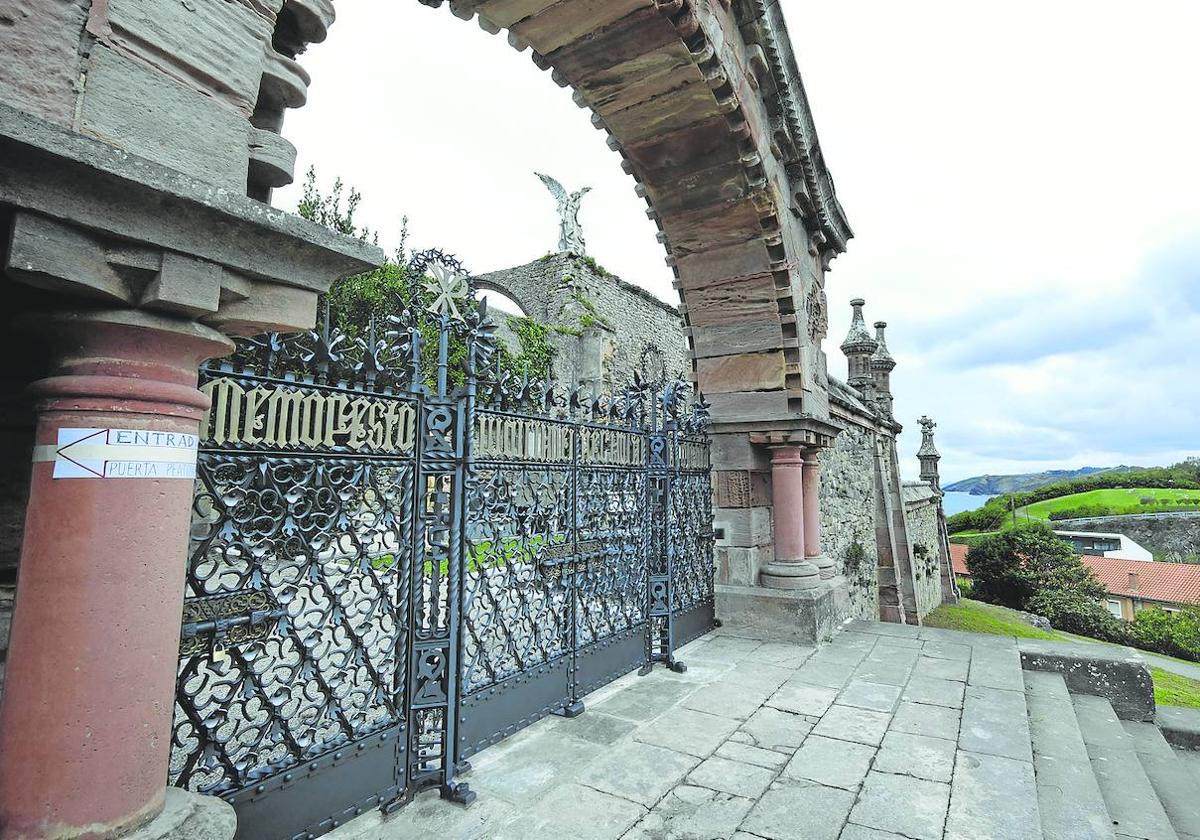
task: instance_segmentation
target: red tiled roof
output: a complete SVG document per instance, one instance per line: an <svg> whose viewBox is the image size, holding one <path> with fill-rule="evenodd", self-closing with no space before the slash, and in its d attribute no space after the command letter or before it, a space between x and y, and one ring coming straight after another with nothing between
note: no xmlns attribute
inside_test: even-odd
<svg viewBox="0 0 1200 840"><path fill-rule="evenodd" d="M966 556L970 547L964 544L952 543L949 545L953 572L957 575L964 575L969 576L970 573L966 564Z"/></svg>
<svg viewBox="0 0 1200 840"><path fill-rule="evenodd" d="M1169 603L1200 604L1200 565L1142 561L1084 555L1080 558L1092 571L1110 594ZM953 571L957 575L969 575L966 559L969 546L951 543L950 550ZM1136 588L1131 588L1130 572L1136 574Z"/></svg>
<svg viewBox="0 0 1200 840"><path fill-rule="evenodd" d="M1080 558L1093 572L1110 594L1169 603L1200 604L1200 566L1189 564L1142 561L1084 555ZM1131 579L1131 573L1136 575L1136 582Z"/></svg>

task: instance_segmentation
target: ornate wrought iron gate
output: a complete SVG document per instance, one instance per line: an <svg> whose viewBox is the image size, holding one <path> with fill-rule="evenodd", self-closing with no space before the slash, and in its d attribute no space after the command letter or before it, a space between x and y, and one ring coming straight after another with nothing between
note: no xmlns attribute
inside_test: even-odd
<svg viewBox="0 0 1200 840"><path fill-rule="evenodd" d="M549 713L579 714L585 694L625 673L661 661L674 667L673 650L713 626L711 499L704 404L686 404L683 383L634 384L612 398L586 398L496 373L493 331L482 311L458 318L448 297L436 318L407 311L393 318L385 338L372 327L354 344L327 328L322 335L262 337L244 342L234 360L202 371L202 386L214 399L204 423L183 623L171 766L172 784L222 795L239 811L239 838L316 837L370 808L395 808L428 786L462 802L475 796L456 777L467 757ZM463 349L461 372L451 368L451 344Z"/></svg>

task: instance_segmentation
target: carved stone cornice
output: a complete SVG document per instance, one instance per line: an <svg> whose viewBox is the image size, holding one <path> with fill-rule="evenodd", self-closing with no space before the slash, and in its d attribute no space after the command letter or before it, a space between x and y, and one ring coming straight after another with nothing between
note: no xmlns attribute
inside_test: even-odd
<svg viewBox="0 0 1200 840"><path fill-rule="evenodd" d="M810 106L804 88L779 0L742 0L738 4L738 19L747 42L760 46L774 84L762 88L763 95L774 103L773 111L782 117L775 127L775 141L790 176L800 181L794 196L801 212L817 229L813 245L826 261L834 255L844 252L853 232L837 197L833 180L824 160Z"/></svg>

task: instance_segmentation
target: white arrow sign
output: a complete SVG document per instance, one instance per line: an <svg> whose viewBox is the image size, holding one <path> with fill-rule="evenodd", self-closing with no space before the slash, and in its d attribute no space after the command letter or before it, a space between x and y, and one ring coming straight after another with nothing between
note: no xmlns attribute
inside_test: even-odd
<svg viewBox="0 0 1200 840"><path fill-rule="evenodd" d="M198 439L196 435L155 430L127 429L86 429L63 428L58 430L57 444L37 446L34 451L34 462L54 462L53 478L129 478L152 479L195 479Z"/></svg>

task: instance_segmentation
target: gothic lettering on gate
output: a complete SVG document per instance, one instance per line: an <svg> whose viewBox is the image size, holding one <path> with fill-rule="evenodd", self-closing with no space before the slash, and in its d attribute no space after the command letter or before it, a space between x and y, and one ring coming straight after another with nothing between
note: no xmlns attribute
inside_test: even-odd
<svg viewBox="0 0 1200 840"><path fill-rule="evenodd" d="M202 444L232 449L258 447L289 450L347 450L357 453L406 455L414 452L416 429L416 407L408 401L380 396L311 389L290 385L249 385L227 377L212 380L201 386L212 402L201 423Z"/></svg>
<svg viewBox="0 0 1200 840"><path fill-rule="evenodd" d="M475 424L474 454L482 460L511 460L555 464L569 464L573 462L577 442L580 464L599 466L640 467L646 464L646 445L644 435L622 429L587 426L537 418L478 412Z"/></svg>

